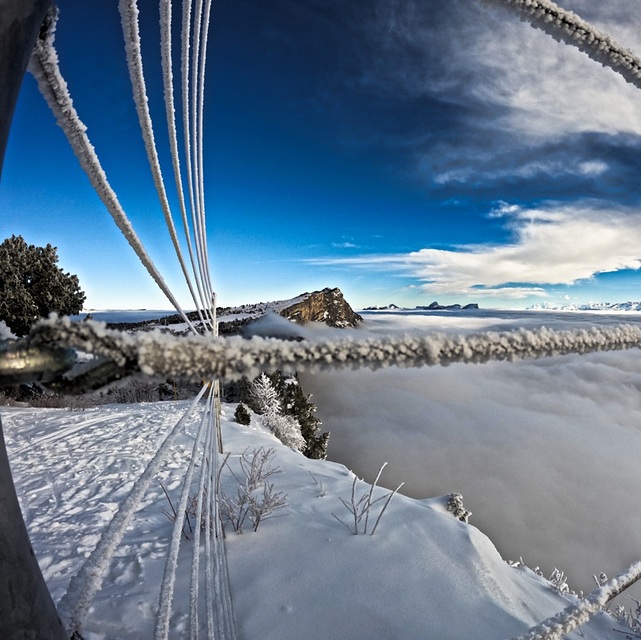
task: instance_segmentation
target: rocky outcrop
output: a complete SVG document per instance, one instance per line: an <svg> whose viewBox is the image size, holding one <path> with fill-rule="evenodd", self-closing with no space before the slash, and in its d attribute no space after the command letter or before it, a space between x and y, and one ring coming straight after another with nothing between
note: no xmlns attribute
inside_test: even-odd
<svg viewBox="0 0 641 640"><path fill-rule="evenodd" d="M290 305L278 310L280 315L298 323L313 322L323 322L332 327L354 327L364 320L360 315L354 312L350 305L346 302L342 293L338 288L326 288L321 291L302 294Z"/></svg>
<svg viewBox="0 0 641 640"><path fill-rule="evenodd" d="M414 307L418 310L431 310L429 311L437 310L462 310L479 309L478 304L474 303L467 304L463 306L459 304L445 305L441 305L435 301L427 306L420 306Z"/></svg>
<svg viewBox="0 0 641 640"><path fill-rule="evenodd" d="M239 334L270 313L275 313L296 323L301 324L308 322L323 322L332 327L354 327L364 319L349 306L339 288L326 288L321 291L307 292L291 299L272 302L264 302L233 307L216 308L220 335L232 335ZM176 328L170 329L173 325L181 325L185 322L179 315L175 314L158 319L131 323L110 323L107 327L125 331L142 330L150 330L156 328L167 329L177 334ZM190 312L186 315L198 328L200 324L200 318L197 312Z"/></svg>

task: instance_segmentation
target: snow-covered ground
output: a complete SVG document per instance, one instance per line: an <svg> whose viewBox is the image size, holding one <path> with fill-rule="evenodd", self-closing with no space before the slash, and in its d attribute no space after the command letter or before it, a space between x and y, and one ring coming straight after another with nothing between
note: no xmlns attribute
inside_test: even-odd
<svg viewBox="0 0 641 640"><path fill-rule="evenodd" d="M283 446L254 419L248 428L233 422L234 405L223 405L223 443L237 474L239 457L261 447L273 449L273 490L287 494L287 505L253 531L236 534L228 526L226 542L234 603L241 638L248 640L317 638L496 639L513 637L572 603L527 568L509 566L502 558L558 567L574 578L604 570L613 575L641 556L638 544L641 435L641 403L638 352L624 352L514 364L460 365L437 369L340 372L304 376L305 391L313 392L326 428L333 430L329 456L344 463L313 461ZM167 402L155 404L108 405L78 413L60 409L0 408L13 472L33 544L54 599L57 603L164 438L185 410L187 402ZM171 527L163 485L175 503L200 419L198 414L186 425L150 487L113 560L84 628L86 640L151 637ZM369 314L363 331L444 329L463 332L492 328L570 322L566 314L464 314ZM379 484L392 487L404 480L406 494L394 496L374 535L354 535L335 516L350 522L341 498L349 500L355 471L371 481L383 461L389 461ZM171 638L187 637L190 539L182 541ZM601 614L582 631L587 639L620 638L612 618ZM460 522L446 508L445 493L462 492L472 523ZM232 496L237 482L225 467L222 477L224 491ZM370 489L358 482L357 498ZM572 322L592 322L588 313Z"/></svg>
<svg viewBox="0 0 641 640"><path fill-rule="evenodd" d="M257 423L246 428L229 420L235 406L224 405L223 444L233 459L261 447L275 449L272 465L280 470L270 478L276 491L287 494L287 506L252 531L237 534L228 529L226 541L235 609L241 637L250 640L397 638L411 640L421 637L446 638L510 638L570 604L527 569L510 567L501 558L490 540L473 526L460 522L446 508L444 499L416 500L396 494L373 535L353 535L333 514L349 523L349 515L339 498L349 499L354 476L340 464L310 460L284 447ZM48 584L56 601L65 593L70 577L79 569L157 447L159 441L184 411L187 403L167 402L158 404L110 405L82 412L53 409L5 408L2 415L15 480L35 549ZM169 507L160 483L165 486L173 500L190 450L199 416L187 426L147 494L115 557L85 625L86 639L150 638L171 524L163 513ZM172 618L172 637L187 637L188 540L183 542L185 569L178 572L177 609ZM586 638L622 637L611 632L615 622L603 614L585 630ZM229 473L223 473L224 490L232 494L236 484ZM369 489L358 482L357 496Z"/></svg>

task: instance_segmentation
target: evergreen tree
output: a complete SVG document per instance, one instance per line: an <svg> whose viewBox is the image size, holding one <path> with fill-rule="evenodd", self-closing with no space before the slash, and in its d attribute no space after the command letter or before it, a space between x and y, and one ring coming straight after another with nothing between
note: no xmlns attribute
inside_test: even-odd
<svg viewBox="0 0 641 640"><path fill-rule="evenodd" d="M223 393L226 402L234 403L241 402L253 409L251 394L251 384L247 377L243 376L241 379L225 383L223 387Z"/></svg>
<svg viewBox="0 0 641 640"><path fill-rule="evenodd" d="M311 395L305 394L296 376L286 376L280 370L270 374L262 374L251 383L245 378L226 386L225 393L226 401L243 403L264 417L265 423L279 438L283 439L278 433L301 433L304 444L296 436L288 442L288 446L292 446L302 451L305 456L314 459L326 459L330 432L320 432L321 421L315 416L316 405L310 401ZM278 421L277 416L288 419Z"/></svg>
<svg viewBox="0 0 641 640"><path fill-rule="evenodd" d="M239 424L245 425L249 425L251 421L251 416L249 412L243 403L239 403L235 411L234 416L235 421Z"/></svg>
<svg viewBox="0 0 641 640"><path fill-rule="evenodd" d="M48 244L44 247L29 246L21 236L13 236L0 243L0 316L16 335L21 336L26 335L33 324L40 318L54 312L64 315L72 315L80 312L86 297L79 285L78 277L65 272L57 266L58 259L57 248Z"/></svg>
<svg viewBox="0 0 641 640"><path fill-rule="evenodd" d="M303 452L305 456L314 459L325 459L327 455L327 449L330 432L319 433L322 422L314 415L316 411L316 405L310 401L311 395L305 394L296 377L284 386L284 404L288 413L295 417L300 425L302 435L307 444Z"/></svg>

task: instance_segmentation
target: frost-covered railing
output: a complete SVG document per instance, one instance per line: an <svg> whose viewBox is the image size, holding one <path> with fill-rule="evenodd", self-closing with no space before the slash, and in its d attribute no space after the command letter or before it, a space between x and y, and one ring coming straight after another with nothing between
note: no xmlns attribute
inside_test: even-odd
<svg viewBox="0 0 641 640"><path fill-rule="evenodd" d="M103 323L88 321L80 323L53 316L35 325L29 340L31 346L56 344L73 347L106 358L124 373L140 372L152 376L174 376L192 380L217 378L231 380L244 376L254 377L265 371L315 371L338 368L353 368L412 367L529 359L569 354L581 354L641 347L641 325L624 325L567 330L529 329L501 332L485 332L471 335L421 334L359 339L354 337L296 341L255 337L247 340L241 337L177 336L159 331L126 334L106 328Z"/></svg>
<svg viewBox="0 0 641 640"><path fill-rule="evenodd" d="M161 24L161 56L167 121L173 169L185 237L193 273L190 277L175 229L156 148L154 132L149 113L141 53L138 0L121 0L119 5L128 66L143 139L163 215L184 276L200 319L200 328L216 335L215 297L211 283L206 239L203 156L204 79L211 0L184 0L182 8L181 57L183 129L191 221L188 214L180 164L175 119L171 41L172 1L160 0ZM195 638L202 626L208 638L237 638L217 504L218 448L220 442L218 382L211 378L155 454L70 586L58 607L65 629L63 637L79 637L86 615L125 530L154 475L185 421L191 417L204 393L208 393L208 402L184 479L178 513L182 513L199 460L198 520L205 523L204 562L200 563L200 531L196 532L191 574L190 613L190 637ZM197 332L143 246L109 182L73 104L53 44L58 11L48 0L17 0L5 7L8 31L18 33L25 63L36 40L29 67L87 176L123 235L160 289L193 332ZM23 349L22 344L0 345L0 384L40 379L53 380L70 365L70 352L51 345ZM160 595L154 638L167 638L182 526L181 518L176 518ZM41 618L41 623L29 628L14 615L8 598L3 598L9 608L2 608L0 627L14 637L35 631L38 637L62 637L43 614L46 597L42 596L40 605L24 618ZM22 590L27 609L35 602L34 577L40 577L36 566L19 586L11 581L2 582L0 592ZM5 495L12 499L19 515L8 464L0 459L0 471L7 471L1 482L0 501L5 506ZM198 619L199 603L198 584L204 571L206 622L201 625ZM32 15L33 28L22 38L21 14ZM17 90L24 72L24 64L6 81ZM95 388L105 379L105 366L89 375ZM14 547L29 549L26 531ZM0 121L11 120L0 99ZM0 50L0 81L3 77L5 58ZM111 378L123 375L108 364ZM3 555L12 562L13 545ZM0 441L0 453L4 453L4 445ZM11 565L3 562L4 571Z"/></svg>
<svg viewBox="0 0 641 640"><path fill-rule="evenodd" d="M640 579L641 579L641 562L637 562L606 584L597 588L577 604L569 607L555 616L546 620L514 640L561 640L569 633L589 621L590 618L607 606L610 601Z"/></svg>

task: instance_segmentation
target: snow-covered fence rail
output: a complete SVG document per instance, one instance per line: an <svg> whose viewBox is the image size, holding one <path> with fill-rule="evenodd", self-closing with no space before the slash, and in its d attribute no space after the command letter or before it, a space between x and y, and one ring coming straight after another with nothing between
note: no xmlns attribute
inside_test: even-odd
<svg viewBox="0 0 641 640"><path fill-rule="evenodd" d="M569 633L587 622L593 616L602 609L614 598L640 579L641 579L641 562L637 562L606 584L597 588L577 604L569 607L555 616L546 620L514 640L561 640Z"/></svg>
<svg viewBox="0 0 641 640"><path fill-rule="evenodd" d="M410 367L531 359L570 354L581 354L641 347L641 326L621 324L617 326L567 330L540 329L482 333L467 335L428 334L359 339L347 337L321 340L289 341L271 338L258 338L195 336L180 337L158 331L130 335L107 329L104 324L91 321L77 323L53 316L35 325L29 340L31 346L56 344L73 347L108 359L125 372L159 376L171 376L194 380L217 378L231 380L244 376L254 377L264 371L315 371L337 368L367 368L376 369L389 366Z"/></svg>

